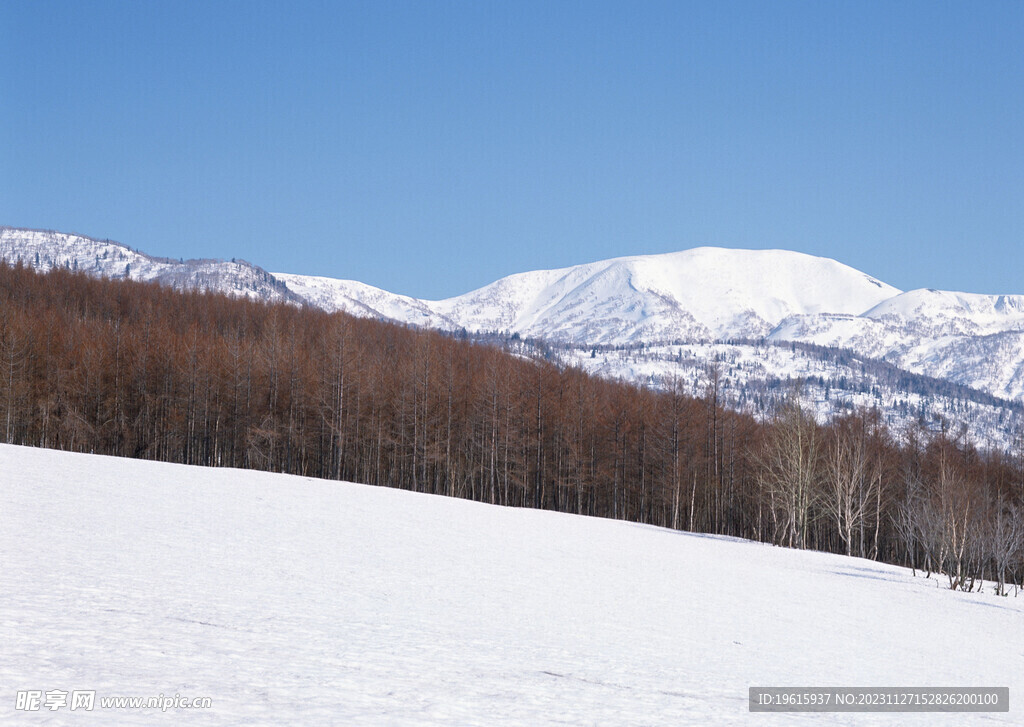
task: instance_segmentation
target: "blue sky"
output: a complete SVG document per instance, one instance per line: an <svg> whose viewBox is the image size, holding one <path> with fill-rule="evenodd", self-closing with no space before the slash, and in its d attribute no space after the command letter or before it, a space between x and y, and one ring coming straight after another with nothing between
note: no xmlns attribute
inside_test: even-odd
<svg viewBox="0 0 1024 727"><path fill-rule="evenodd" d="M899 286L1024 293L1024 8L1020 2L507 2L62 2L6 0L0 4L0 224L76 231L171 257L244 257L271 270L352 278L417 297L446 297L514 272L705 245L793 249L838 259Z"/></svg>

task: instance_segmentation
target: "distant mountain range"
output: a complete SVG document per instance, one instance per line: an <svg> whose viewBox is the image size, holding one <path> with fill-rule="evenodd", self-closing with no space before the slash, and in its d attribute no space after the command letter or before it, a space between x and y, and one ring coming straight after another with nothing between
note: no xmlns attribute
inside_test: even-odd
<svg viewBox="0 0 1024 727"><path fill-rule="evenodd" d="M656 386L684 379L692 392L700 395L707 386L710 366L722 373L726 396L739 408L763 411L781 383L793 378L810 382L809 395L823 416L857 404L884 408L894 421L926 420L966 426L974 436L1006 445L1019 434L1024 388L1024 296L957 293L926 289L905 292L834 260L781 250L741 250L704 247L668 254L619 258L559 269L518 273L466 294L439 301L422 300L385 291L356 281L268 272L246 261L176 260L154 257L112 241L58 232L0 227L0 258L45 270L61 266L100 276L156 281L179 288L207 289L262 300L288 302L423 327L532 342L548 356L604 375Z"/></svg>
<svg viewBox="0 0 1024 727"><path fill-rule="evenodd" d="M700 248L672 254L620 258L559 269L516 274L466 294L438 302L404 298L349 281L275 274L294 291L324 307L355 312L357 305L369 303L382 315L408 322L423 322L435 327L455 326L484 331L504 331L525 336L584 345L612 345L683 340L766 337L786 317L831 313L857 315L900 291L833 261L785 251L759 251Z"/></svg>

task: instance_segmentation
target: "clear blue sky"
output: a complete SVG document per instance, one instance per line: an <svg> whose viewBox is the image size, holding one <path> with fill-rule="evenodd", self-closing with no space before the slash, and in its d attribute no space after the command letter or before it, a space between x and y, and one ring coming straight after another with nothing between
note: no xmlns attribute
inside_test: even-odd
<svg viewBox="0 0 1024 727"><path fill-rule="evenodd" d="M706 245L791 249L833 257L902 287L1024 293L1024 10L1022 2L536 2L132 2L3 0L0 9L0 224L81 232L171 257L243 257L272 270L352 278L417 297L442 297L466 291L513 272Z"/></svg>

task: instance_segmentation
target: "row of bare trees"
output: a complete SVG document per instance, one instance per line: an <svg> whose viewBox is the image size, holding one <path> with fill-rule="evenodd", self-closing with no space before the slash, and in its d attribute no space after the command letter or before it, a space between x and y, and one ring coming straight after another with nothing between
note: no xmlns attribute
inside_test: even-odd
<svg viewBox="0 0 1024 727"><path fill-rule="evenodd" d="M713 375L705 398L686 396L683 382L670 382L661 393L601 379L440 334L286 305L270 305L209 294L171 291L152 284L97 280L59 269L45 275L0 264L0 433L6 442L212 466L243 467L392 486L513 506L543 508L730 535L888 560L949 574L953 587L967 588L982 580L1021 582L1021 465L1000 453L981 454L965 442L923 437L897 445L875 415L863 412L821 427L795 402L766 425L722 407Z"/></svg>
<svg viewBox="0 0 1024 727"><path fill-rule="evenodd" d="M959 445L943 436L929 437L924 443L914 435L904 446L896 446L874 412L863 412L833 421L830 427L820 427L795 399L776 415L757 456L758 477L763 495L768 500L773 541L793 547L831 549L860 557L879 558L946 575L950 588L965 590L980 588L986 578L995 581L995 592L1005 595L1008 574L1018 579L1024 560L1024 510L1021 506L1022 487L1020 466L996 451L983 457L969 445ZM824 541L820 528L825 525Z"/></svg>
<svg viewBox="0 0 1024 727"><path fill-rule="evenodd" d="M866 412L836 420L830 429L819 427L811 415L800 407L798 400L793 399L779 412L758 455L760 486L769 503L774 539L791 547L808 547L813 524L817 521L827 522L845 554L876 558L884 518L883 493L893 446L875 414Z"/></svg>
<svg viewBox="0 0 1024 727"><path fill-rule="evenodd" d="M1024 512L1018 498L1003 492L994 492L952 461L949 452L942 452L937 474L930 479L921 479L913 474L907 484L906 497L899 505L897 513L898 530L904 539L912 567L945 574L951 589L972 590L987 577L995 582L995 592L1005 595L1008 575L1019 568L1024 549Z"/></svg>

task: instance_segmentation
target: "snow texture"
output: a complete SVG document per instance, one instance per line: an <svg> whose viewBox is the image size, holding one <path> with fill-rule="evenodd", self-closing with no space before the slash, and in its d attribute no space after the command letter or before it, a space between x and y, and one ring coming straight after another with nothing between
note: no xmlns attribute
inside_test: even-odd
<svg viewBox="0 0 1024 727"><path fill-rule="evenodd" d="M208 469L0 445L0 724L401 725L1020 724L1024 665L1023 598L952 592L905 569L857 559L550 512L512 509L403 491L228 469ZM1009 686L1010 714L749 714L746 705L749 686ZM199 710L14 711L16 690L96 690L98 698L114 695L211 697L212 709Z"/></svg>

